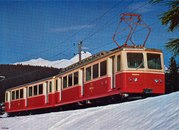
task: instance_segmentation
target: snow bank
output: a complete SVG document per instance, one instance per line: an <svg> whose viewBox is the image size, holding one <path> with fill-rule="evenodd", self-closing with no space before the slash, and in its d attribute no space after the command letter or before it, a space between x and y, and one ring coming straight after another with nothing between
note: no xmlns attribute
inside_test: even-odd
<svg viewBox="0 0 179 130"><path fill-rule="evenodd" d="M170 130L179 130L179 92L170 94L141 100L105 106L80 110L69 111L52 113L38 115L34 115L21 117L1 118L0 121L0 129L21 130L80 130L124 130L122 129L129 130Z"/></svg>
<svg viewBox="0 0 179 130"><path fill-rule="evenodd" d="M30 61L19 62L13 64L16 64L28 65L39 66L44 66L58 68L64 68L70 65L79 61L79 54L75 55L73 58L69 59L65 59L53 61L49 61L41 58L29 60ZM84 59L92 55L90 52L83 52L82 50L81 55L82 53L82 59Z"/></svg>

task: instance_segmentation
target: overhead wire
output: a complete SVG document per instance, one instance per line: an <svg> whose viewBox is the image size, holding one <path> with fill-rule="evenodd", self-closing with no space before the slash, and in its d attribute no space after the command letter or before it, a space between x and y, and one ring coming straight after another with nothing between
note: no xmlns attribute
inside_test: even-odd
<svg viewBox="0 0 179 130"><path fill-rule="evenodd" d="M61 42L54 46L47 49L45 49L35 53L23 58L24 59L29 58L27 57L37 56L35 55L40 54L54 49L55 48L59 47L60 46L61 47L63 43L64 43L70 39L71 38L75 36L79 33L86 28L88 27L83 26L85 27L83 27L71 35ZM88 25L90 25L95 22L102 18L103 17L113 9L120 3L118 2L121 2L123 0L119 0L121 1L117 1L115 4L111 5L113 6L111 7L107 10L101 15L88 23Z"/></svg>
<svg viewBox="0 0 179 130"><path fill-rule="evenodd" d="M109 27L110 25L113 25L114 23L117 23L119 21L111 22L111 19L112 19L118 16L118 15L114 15L112 18L109 19L106 23L104 23L102 26L103 26L102 28L99 29L97 31L90 34L84 38L82 41L85 41L92 37L101 31L107 28L104 28L104 26L108 26ZM133 9L133 11L140 9L141 7L144 7L147 6L149 3L146 3L142 5L135 9ZM128 6L124 10L128 8ZM119 12L118 14L120 14ZM122 12L120 11L122 13ZM110 22L111 22L111 23Z"/></svg>
<svg viewBox="0 0 179 130"><path fill-rule="evenodd" d="M68 38L71 38L78 34L80 32L87 27L84 27L82 28L70 36L65 39L64 41L60 42L61 43L53 47L43 50L28 56L23 58L23 59L27 59L26 58L34 56L41 53L46 52L50 50L54 50L52 49L59 47L57 46L61 46L62 43L66 43L64 42L70 39ZM118 1L111 7L107 10L101 15L90 22L89 22L88 26L89 25L95 22L103 17L108 13L119 4L119 2L123 1L121 0L119 1ZM63 53L64 51L63 52L59 52L59 53L51 57L50 58L50 59L55 57L60 55L59 54L67 56L69 56ZM5 75L10 72L11 72L13 71L9 71L3 74ZM71 49L70 47L69 50ZM7 81L7 78L6 79Z"/></svg>
<svg viewBox="0 0 179 130"><path fill-rule="evenodd" d="M19 77L20 77L33 73L43 70L45 68L43 68L41 69L27 73L20 75L10 78L5 79L7 80L12 79ZM95 48L93 48L93 50L98 49L100 47L104 47L109 45L109 43L104 43L106 44L102 44L102 45ZM140 29L133 33L135 33L143 30L146 28L142 28ZM157 21L156 21L151 24L149 25L151 26L159 22ZM122 39L126 37L126 36L121 37L123 38L119 38ZM54 65L58 64L56 63L54 64L52 65ZM111 41L110 43L112 43Z"/></svg>
<svg viewBox="0 0 179 130"><path fill-rule="evenodd" d="M4 79L7 80L19 77L27 75L33 73L43 70L44 68L34 71L30 72L24 74L9 78ZM105 28L102 28L93 33L84 38L82 41L86 41L87 40L98 33L99 32L103 30ZM145 5L138 7L137 9L133 9L136 10L147 5L148 4L143 4ZM109 45L109 43L105 44L104 43L101 47L103 47ZM60 54L67 55L62 52L59 52L59 53L54 56L58 56L56 55ZM82 29L78 31L71 36L73 36L77 34L77 32L83 31L82 30ZM109 23L109 21L105 23L109 24L107 25L111 25L115 23ZM96 47L97 48L93 48L94 51L96 49L100 47ZM110 11L106 11L105 14L108 14L106 13ZM48 50L52 49L52 48L48 48L50 49L46 49ZM152 24L159 22L157 21ZM52 65L58 64L56 63ZM110 10L113 8L108 9ZM125 10L127 8L126 6ZM124 35L123 39L125 37ZM117 16L112 16L115 17ZM114 5L113 7L115 7ZM103 25L105 25L104 23ZM111 41L110 43L112 43ZM56 47L52 47L54 48ZM44 51L46 51L45 49ZM54 57L53 55L52 57ZM103 15L104 17L104 14Z"/></svg>
<svg viewBox="0 0 179 130"><path fill-rule="evenodd" d="M29 57L36 56L38 54L49 51L50 50L54 50L52 49L59 47L57 46L61 46L61 44L65 43L65 41L66 41L73 37L79 33L86 28L85 26L79 30L71 35L72 36L67 37L64 41L60 42L58 45L52 47L38 52L28 56L27 56L22 59L25 59ZM88 25L89 25L95 22L103 17L113 9L117 6L118 6L119 2L123 1L121 0L117 1L114 5L113 3L113 6L111 7L107 10L101 15L88 23ZM64 51L61 51L63 52L59 52L58 54L55 54L55 56L53 56L50 58L49 59L53 58L57 56L59 56L59 54L67 56L69 55L64 54ZM13 72L11 71L9 71L6 73L4 74L10 73L8 72ZM67 49L69 50L73 49L71 48Z"/></svg>

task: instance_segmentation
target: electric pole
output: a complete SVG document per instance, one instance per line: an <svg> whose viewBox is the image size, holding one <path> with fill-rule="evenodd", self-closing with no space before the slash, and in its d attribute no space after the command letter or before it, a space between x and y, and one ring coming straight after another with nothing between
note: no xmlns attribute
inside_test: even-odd
<svg viewBox="0 0 179 130"><path fill-rule="evenodd" d="M78 44L78 48L79 52L78 51L79 57L79 61L81 61L81 56L82 46L82 42L81 40Z"/></svg>

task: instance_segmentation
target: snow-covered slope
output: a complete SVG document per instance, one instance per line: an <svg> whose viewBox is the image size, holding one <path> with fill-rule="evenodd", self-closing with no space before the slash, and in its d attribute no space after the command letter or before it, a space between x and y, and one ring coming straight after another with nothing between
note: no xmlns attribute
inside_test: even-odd
<svg viewBox="0 0 179 130"><path fill-rule="evenodd" d="M98 107L79 110L60 112L37 115L34 115L21 117L1 118L0 121L0 129L23 130L82 130L179 130L179 92L170 94L136 101L112 105Z"/></svg>
<svg viewBox="0 0 179 130"><path fill-rule="evenodd" d="M79 61L79 54L75 55L73 58L69 59L65 59L54 61L49 61L41 58L29 60L30 61L18 62L14 64L17 64L29 65L38 66L44 66L58 68L64 68L74 63ZM82 52L82 59L86 58L92 55L91 54L90 52L89 52Z"/></svg>

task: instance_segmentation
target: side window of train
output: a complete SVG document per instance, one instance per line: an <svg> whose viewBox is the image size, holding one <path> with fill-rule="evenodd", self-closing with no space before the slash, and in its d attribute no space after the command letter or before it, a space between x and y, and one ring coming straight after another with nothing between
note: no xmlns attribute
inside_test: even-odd
<svg viewBox="0 0 179 130"><path fill-rule="evenodd" d="M52 81L50 81L49 84L49 92L52 92Z"/></svg>
<svg viewBox="0 0 179 130"><path fill-rule="evenodd" d="M67 88L67 76L66 76L64 77L63 78L63 88Z"/></svg>
<svg viewBox="0 0 179 130"><path fill-rule="evenodd" d="M5 97L6 101L5 99L6 103L8 100L8 93L6 93L6 99Z"/></svg>
<svg viewBox="0 0 179 130"><path fill-rule="evenodd" d="M32 87L29 87L29 97L32 96Z"/></svg>
<svg viewBox="0 0 179 130"><path fill-rule="evenodd" d="M71 74L69 75L68 76L68 87L72 86L72 74Z"/></svg>
<svg viewBox="0 0 179 130"><path fill-rule="evenodd" d="M43 84L39 84L39 94L43 94Z"/></svg>
<svg viewBox="0 0 179 130"><path fill-rule="evenodd" d="M117 71L120 71L121 69L121 56L119 54L117 57Z"/></svg>
<svg viewBox="0 0 179 130"><path fill-rule="evenodd" d="M98 64L94 64L96 65L93 65L93 79L98 78L99 74L98 72L99 72L98 69L99 71L99 67Z"/></svg>
<svg viewBox="0 0 179 130"><path fill-rule="evenodd" d="M19 99L19 90L16 90L16 99Z"/></svg>
<svg viewBox="0 0 179 130"><path fill-rule="evenodd" d="M100 63L100 76L103 76L107 74L107 61L104 61Z"/></svg>
<svg viewBox="0 0 179 130"><path fill-rule="evenodd" d="M91 67L87 67L89 68L86 68L86 81L92 80L91 79Z"/></svg>
<svg viewBox="0 0 179 130"><path fill-rule="evenodd" d="M49 87L48 82L49 81L46 81L46 94L48 94L49 90L48 85Z"/></svg>
<svg viewBox="0 0 179 130"><path fill-rule="evenodd" d="M37 95L37 85L35 85L34 88L34 96Z"/></svg>
<svg viewBox="0 0 179 130"><path fill-rule="evenodd" d="M74 75L74 85L77 85L78 83L78 72L75 72Z"/></svg>
<svg viewBox="0 0 179 130"><path fill-rule="evenodd" d="M12 91L12 100L16 99L15 98L15 91Z"/></svg>
<svg viewBox="0 0 179 130"><path fill-rule="evenodd" d="M20 89L20 98L23 98L23 89Z"/></svg>
<svg viewBox="0 0 179 130"><path fill-rule="evenodd" d="M55 80L55 86L57 92L58 90L58 79Z"/></svg>

